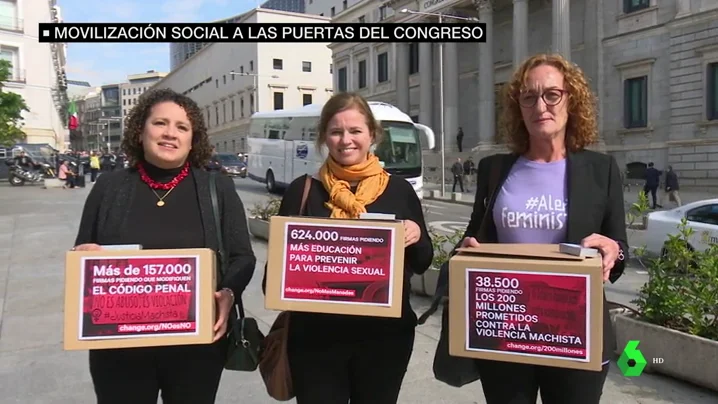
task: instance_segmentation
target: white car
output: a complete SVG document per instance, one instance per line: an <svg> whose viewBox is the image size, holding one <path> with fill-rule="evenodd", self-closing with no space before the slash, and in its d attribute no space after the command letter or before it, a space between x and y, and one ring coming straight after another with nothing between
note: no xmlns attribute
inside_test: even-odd
<svg viewBox="0 0 718 404"><path fill-rule="evenodd" d="M678 228L683 218L686 218L688 227L693 229L693 234L689 240L690 247L698 251L703 251L713 244L718 244L718 199L708 199L687 204L683 206L669 210L652 212L648 214L645 235L646 253L652 256L658 256L663 254L666 243L669 239L668 235L678 235Z"/></svg>

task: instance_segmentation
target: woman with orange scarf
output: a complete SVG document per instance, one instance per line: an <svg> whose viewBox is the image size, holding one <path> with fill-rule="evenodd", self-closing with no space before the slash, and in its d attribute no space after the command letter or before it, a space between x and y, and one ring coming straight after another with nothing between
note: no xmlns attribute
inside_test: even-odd
<svg viewBox="0 0 718 404"><path fill-rule="evenodd" d="M403 305L402 318L388 318L292 312L289 328L288 353L294 391L298 404L395 404L412 353L417 318L409 302L411 275L424 273L429 267L433 258L433 249L425 223L421 203L412 186L403 178L389 175L383 168L378 158L370 152L370 147L379 141L382 131L368 104L361 96L350 93L341 93L332 97L323 108L318 127L317 149L328 148L329 155L318 173L313 176L303 214L308 216L355 219L365 212L393 214L405 224L405 256ZM298 215L307 179L304 175L294 180L286 190L278 213L283 216Z"/></svg>

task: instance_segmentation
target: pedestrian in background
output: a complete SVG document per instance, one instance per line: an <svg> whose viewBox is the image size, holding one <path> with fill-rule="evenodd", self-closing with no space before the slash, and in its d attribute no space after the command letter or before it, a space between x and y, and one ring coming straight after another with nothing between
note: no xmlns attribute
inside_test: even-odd
<svg viewBox="0 0 718 404"><path fill-rule="evenodd" d="M668 166L666 173L665 186L665 193L662 199L662 204L665 205L669 201L675 201L678 207L682 206L682 202L679 193L679 181L677 175L673 169L672 166Z"/></svg>
<svg viewBox="0 0 718 404"><path fill-rule="evenodd" d="M310 177L302 176L291 182L282 199L278 215L283 216L303 214L307 216L356 219L364 212L393 214L404 223L405 239L399 241L405 248L403 285L402 318L394 318L291 312L287 350L293 386L298 404L395 404L413 351L417 318L409 302L411 277L415 274L423 274L429 267L433 258L433 248L425 223L421 203L412 186L402 177L388 174L370 149L373 144L380 144L382 132L366 100L359 95L351 93L339 93L331 98L323 108L318 126L317 150L326 145L329 154L319 172ZM301 203L306 186L310 186L303 213ZM262 289L266 288L266 268Z"/></svg>
<svg viewBox="0 0 718 404"><path fill-rule="evenodd" d="M94 151L92 151L90 155L91 182L93 183L96 181L98 173L101 167L99 154Z"/></svg>
<svg viewBox="0 0 718 404"><path fill-rule="evenodd" d="M465 161L463 165L463 171L466 187L466 192L471 192L471 189L470 189L475 171L475 163L470 155Z"/></svg>
<svg viewBox="0 0 718 404"><path fill-rule="evenodd" d="M503 97L501 124L510 146L511 154L498 154L481 159L478 166L478 186L472 214L461 247L475 247L482 243L537 243L541 244L574 243L597 249L601 252L604 280L615 282L624 271L627 249L623 189L620 170L613 157L585 149L598 140L596 99L583 72L575 65L558 55L539 54L528 59L515 72ZM542 404L599 404L614 347L610 318L604 296L603 368L599 372L486 360L476 360L487 404L535 404L540 391ZM530 218L547 214L549 208L554 219L540 225L529 220L515 222L504 220L507 214ZM493 172L500 174L495 190L490 190L488 185ZM560 202L542 207L539 201L544 199Z"/></svg>
<svg viewBox="0 0 718 404"><path fill-rule="evenodd" d="M649 162L648 167L645 172L645 180L644 191L647 195L650 194L651 198L651 209L655 209L663 206L657 204L657 191L660 185L660 177L662 172L656 169L653 162Z"/></svg>
<svg viewBox="0 0 718 404"><path fill-rule="evenodd" d="M456 162L452 165L451 170L453 176L453 180L452 193L456 192L456 188L457 184L458 184L462 193L465 192L464 187L463 179L464 175L464 170L463 166L461 162L461 158L457 158Z"/></svg>

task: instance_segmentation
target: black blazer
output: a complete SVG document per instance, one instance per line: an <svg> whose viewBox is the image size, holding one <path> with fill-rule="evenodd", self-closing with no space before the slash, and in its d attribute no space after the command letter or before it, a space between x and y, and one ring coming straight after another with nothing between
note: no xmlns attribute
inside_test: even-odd
<svg viewBox="0 0 718 404"><path fill-rule="evenodd" d="M101 175L93 187L86 200L75 245L88 243L105 244L113 244L122 243L122 236L131 207L136 188L135 184L139 174L136 169L130 168ZM235 189L234 182L228 177L220 175L217 178L217 192L222 228L223 241L227 263L226 276L218 282L218 290L226 287L232 289L238 298L251 280L256 262L249 236L246 216L243 204ZM210 174L202 169L192 168L192 174L197 192L206 247L218 251L218 244L209 188Z"/></svg>
<svg viewBox="0 0 718 404"><path fill-rule="evenodd" d="M594 233L601 234L616 241L620 247L619 257L611 271L610 280L613 283L623 274L628 257L628 252L623 189L620 170L614 157L604 154L586 150L567 154L568 208L566 243L580 243L582 239ZM492 243L498 242L497 232L492 213L496 198L512 167L519 157L515 154L496 154L482 159L479 163L477 172L478 184L471 218L464 237L475 237L479 242ZM604 294L604 361L610 359L615 346L612 334L612 328ZM500 179L493 194L489 195L488 178L495 163L500 165ZM486 217L487 223L482 225L487 208L489 213Z"/></svg>

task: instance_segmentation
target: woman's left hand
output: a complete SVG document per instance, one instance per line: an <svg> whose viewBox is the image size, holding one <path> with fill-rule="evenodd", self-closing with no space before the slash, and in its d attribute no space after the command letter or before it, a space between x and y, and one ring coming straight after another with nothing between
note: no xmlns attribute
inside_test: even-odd
<svg viewBox="0 0 718 404"><path fill-rule="evenodd" d="M421 230L418 225L414 222L410 220L405 220L403 221L405 233L405 247L412 245L419 241L421 237Z"/></svg>
<svg viewBox="0 0 718 404"><path fill-rule="evenodd" d="M217 321L214 326L215 336L213 342L217 341L224 336L227 330L227 327L230 311L234 302L232 295L226 290L222 290L215 293L216 306L218 311Z"/></svg>
<svg viewBox="0 0 718 404"><path fill-rule="evenodd" d="M604 281L609 281L610 272L619 256L619 252L620 248L617 242L605 236L595 233L582 240L581 245L586 248L595 248L599 250L602 256L602 261L603 277Z"/></svg>

